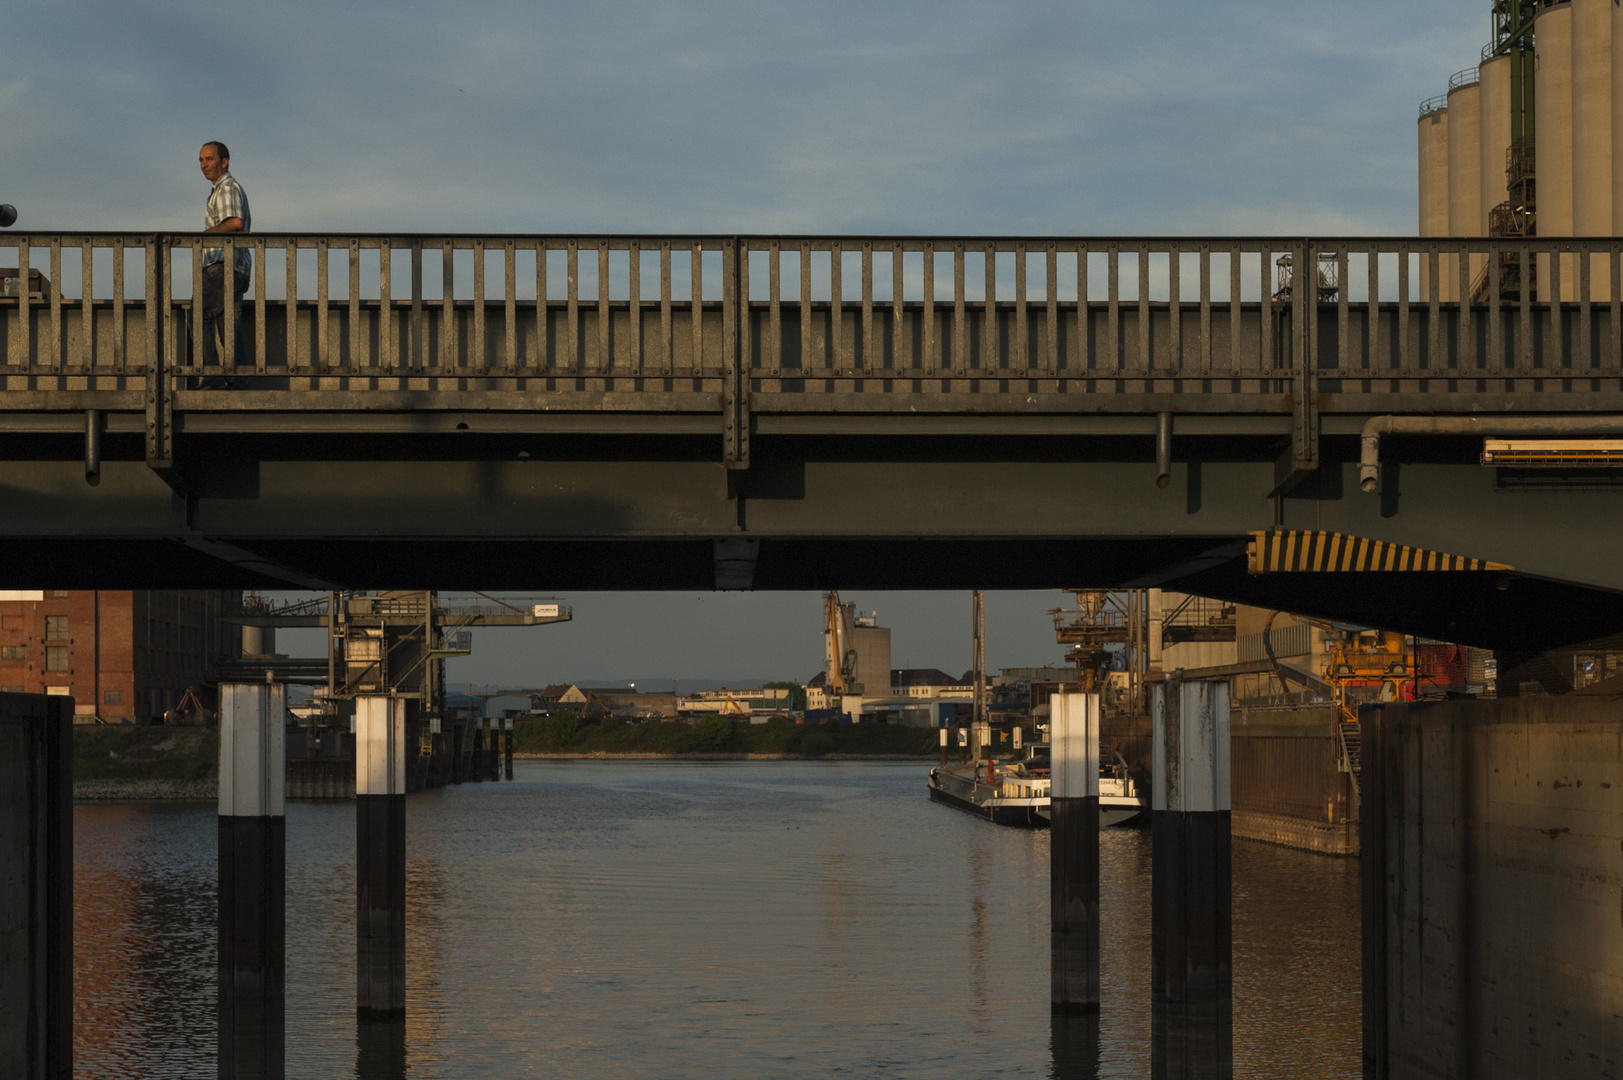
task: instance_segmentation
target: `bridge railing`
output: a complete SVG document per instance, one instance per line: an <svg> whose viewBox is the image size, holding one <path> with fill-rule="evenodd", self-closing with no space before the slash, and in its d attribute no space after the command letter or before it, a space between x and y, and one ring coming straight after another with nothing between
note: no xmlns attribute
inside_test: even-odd
<svg viewBox="0 0 1623 1080"><path fill-rule="evenodd" d="M504 236L7 234L0 235L0 375L139 375L157 365L177 375L592 378L720 378L731 372L795 383L769 389L814 394L807 382L910 378L1061 380L1063 391L1097 391L1096 379L1276 378L1304 364L1322 378L1579 377L1617 375L1620 240L1458 240L1342 238L999 238ZM202 367L193 299L201 293L201 249L248 250L254 269L242 309L226 308L227 329L244 322L241 356L227 332L217 369ZM1312 267L1312 288L1296 288L1303 266Z"/></svg>

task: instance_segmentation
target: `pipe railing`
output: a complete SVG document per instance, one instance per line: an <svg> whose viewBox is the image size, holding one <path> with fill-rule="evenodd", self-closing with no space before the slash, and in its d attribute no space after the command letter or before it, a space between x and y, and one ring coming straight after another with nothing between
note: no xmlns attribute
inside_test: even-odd
<svg viewBox="0 0 1623 1080"><path fill-rule="evenodd" d="M963 393L1034 390L1067 394L1117 393L1121 381L1182 380L1182 391L1278 393L1306 371L1330 392L1385 381L1498 379L1582 379L1623 378L1620 239L772 237L742 236L414 236L337 234L162 235L9 233L0 235L0 366L6 389L50 389L50 379L141 376L157 368L180 378L225 375L256 389L319 389L327 377L525 380L515 385L537 394L612 378L616 391L653 389L627 380L673 380L658 390L711 392L728 379L746 380L752 393L811 396L852 390ZM254 273L240 308L227 304L218 365L203 367L197 307L205 247L251 251ZM1289 269L1313 268L1311 288L1295 289Z"/></svg>

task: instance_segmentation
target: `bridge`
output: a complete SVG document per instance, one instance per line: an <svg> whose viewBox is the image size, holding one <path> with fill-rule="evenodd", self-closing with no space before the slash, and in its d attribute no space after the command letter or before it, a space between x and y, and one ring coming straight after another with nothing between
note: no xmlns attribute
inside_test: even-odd
<svg viewBox="0 0 1623 1080"><path fill-rule="evenodd" d="M1619 239L1181 238L7 233L1 236L0 423L0 553L16 586L473 587L561 589L1167 586L1510 650L1533 650L1616 632L1623 571L1614 549L1623 511L1608 435L1623 435ZM201 292L200 248L248 249L255 271L240 314L228 311L221 363L203 367L192 299Z"/></svg>

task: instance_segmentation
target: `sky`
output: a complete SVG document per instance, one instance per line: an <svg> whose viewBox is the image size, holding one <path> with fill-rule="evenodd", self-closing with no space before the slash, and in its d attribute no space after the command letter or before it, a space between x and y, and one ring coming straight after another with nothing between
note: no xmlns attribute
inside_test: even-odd
<svg viewBox="0 0 1623 1080"><path fill-rule="evenodd" d="M1093 0L805 0L791 5L745 0L421 3L153 0L5 1L0 10L0 201L17 205L24 229L198 229L207 189L195 163L202 140L224 140L260 231L812 233L1066 235L1413 235L1416 230L1415 119L1419 102L1445 90L1450 73L1474 65L1488 32L1488 0L1169 0L1131 4ZM474 657L453 663L452 680L513 684L568 680L808 678L821 662L819 597L802 594L572 595L575 622L554 628L479 632ZM969 665L969 594L850 595L893 629L893 662L959 673ZM988 662L993 669L1057 661L1047 610L1066 602L1062 593L1009 593L989 597Z"/></svg>

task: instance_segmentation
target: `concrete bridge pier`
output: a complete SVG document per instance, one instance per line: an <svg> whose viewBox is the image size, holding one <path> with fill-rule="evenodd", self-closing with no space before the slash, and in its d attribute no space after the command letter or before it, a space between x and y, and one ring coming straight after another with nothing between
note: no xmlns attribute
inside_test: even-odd
<svg viewBox="0 0 1623 1080"><path fill-rule="evenodd" d="M0 922L0 1058L8 1075L23 1080L72 1080L72 718L75 705L70 697L0 693L0 867L0 911L6 914Z"/></svg>
<svg viewBox="0 0 1623 1080"><path fill-rule="evenodd" d="M285 688L271 683L225 684L220 687L219 805L218 828L218 1076L223 1080L277 1080L284 1075L285 1011Z"/></svg>
<svg viewBox="0 0 1623 1080"><path fill-rule="evenodd" d="M1226 681L1185 682L1178 676L1156 685L1153 710L1152 1003L1152 1077L1156 1080L1231 1080L1233 1062L1231 948L1232 915L1229 686Z"/></svg>
<svg viewBox="0 0 1623 1080"><path fill-rule="evenodd" d="M1099 975L1099 695L1074 693L1050 698L1052 779L1051 796L1051 904L1052 946L1051 961L1052 1011L1057 1014L1097 1014L1100 1008Z"/></svg>
<svg viewBox="0 0 1623 1080"><path fill-rule="evenodd" d="M1361 851L1363 950L1364 1076L1370 1080L1419 1080L1439 1077L1502 1080L1539 1076L1599 1080L1623 1075L1623 696L1571 696L1381 704L1362 708Z"/></svg>
<svg viewBox="0 0 1623 1080"><path fill-rule="evenodd" d="M364 697L356 699L357 905L357 1011L362 1024L404 1020L405 1007L405 700L393 697Z"/></svg>

